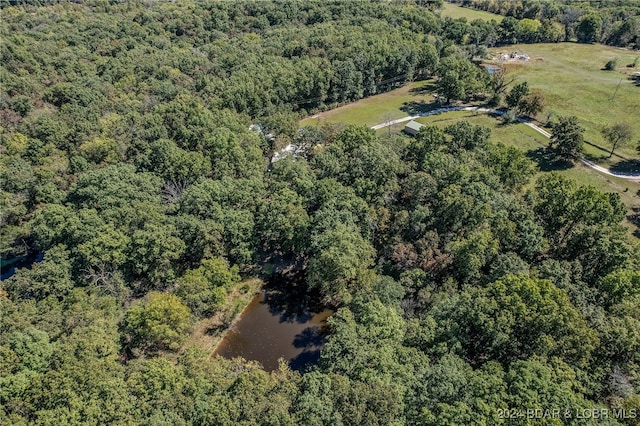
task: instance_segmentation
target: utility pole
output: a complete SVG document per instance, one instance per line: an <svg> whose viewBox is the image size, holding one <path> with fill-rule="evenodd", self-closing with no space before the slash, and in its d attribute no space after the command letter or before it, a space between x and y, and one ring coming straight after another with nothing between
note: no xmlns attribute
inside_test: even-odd
<svg viewBox="0 0 640 426"><path fill-rule="evenodd" d="M614 94L610 100L611 101L613 101L615 98L617 94L619 88L621 84L623 77L621 77L619 82L614 93Z"/></svg>

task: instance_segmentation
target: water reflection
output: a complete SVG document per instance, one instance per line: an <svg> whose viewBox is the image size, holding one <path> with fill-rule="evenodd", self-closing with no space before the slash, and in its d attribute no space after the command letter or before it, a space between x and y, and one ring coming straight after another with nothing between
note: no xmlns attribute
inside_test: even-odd
<svg viewBox="0 0 640 426"><path fill-rule="evenodd" d="M15 274L16 270L20 268L24 268L31 269L34 264L42 261L44 257L44 253L33 253L26 256L10 258L8 259L0 259L0 282L11 277Z"/></svg>
<svg viewBox="0 0 640 426"><path fill-rule="evenodd" d="M321 304L319 296L307 291L301 276L282 277L278 280L267 283L264 290L253 299L244 311L241 317L227 333L216 350L216 354L229 358L240 356L248 360L259 361L268 372L278 368L278 362L280 358L288 361L291 368L299 371L303 370L309 365L317 362L324 342L326 333L325 324L332 311Z"/></svg>

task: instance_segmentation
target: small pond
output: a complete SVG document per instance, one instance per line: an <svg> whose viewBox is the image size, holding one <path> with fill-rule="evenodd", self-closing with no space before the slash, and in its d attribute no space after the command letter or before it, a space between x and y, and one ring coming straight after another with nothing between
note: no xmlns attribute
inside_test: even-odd
<svg viewBox="0 0 640 426"><path fill-rule="evenodd" d="M262 292L256 295L243 312L240 317L228 331L216 349L214 353L227 358L241 357L260 362L267 372L278 368L278 362L281 358L288 362L292 369L302 371L308 366L318 362L321 349L325 341L326 333L326 320L334 312L319 303L319 296L308 292L300 275L293 277L281 277L266 284Z"/></svg>
<svg viewBox="0 0 640 426"><path fill-rule="evenodd" d="M34 264L42 261L44 257L43 253L34 253L22 257L4 258L0 259L0 281L7 279L14 275L17 268L26 268L30 269Z"/></svg>

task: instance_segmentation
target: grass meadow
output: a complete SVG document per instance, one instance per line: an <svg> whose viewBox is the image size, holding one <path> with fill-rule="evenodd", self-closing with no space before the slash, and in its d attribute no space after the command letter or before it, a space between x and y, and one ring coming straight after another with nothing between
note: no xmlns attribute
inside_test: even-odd
<svg viewBox="0 0 640 426"><path fill-rule="evenodd" d="M498 22L502 21L504 17L500 15L487 12L459 6L446 2L445 2L442 9L441 14L444 17L450 17L454 19L461 18L465 18L469 21L476 19L480 19L488 21L492 19Z"/></svg>
<svg viewBox="0 0 640 426"><path fill-rule="evenodd" d="M549 110L558 115L576 115L585 129L585 138L589 141L608 149L610 145L604 140L601 134L602 128L620 121L628 123L634 128L634 138L630 145L615 152L627 158L639 158L635 149L640 139L640 87L633 84L627 77L632 73L640 70L628 67L640 53L608 46L570 43L557 44L533 44L506 46L490 49L491 53L518 51L526 53L531 57L531 61L505 64L509 74L516 77L516 82L527 81L531 88L543 94L547 106L539 118L544 119ZM587 145L587 155L599 163L610 164L607 153ZM606 62L617 57L617 69L613 71L602 70ZM620 160L613 157L612 161Z"/></svg>

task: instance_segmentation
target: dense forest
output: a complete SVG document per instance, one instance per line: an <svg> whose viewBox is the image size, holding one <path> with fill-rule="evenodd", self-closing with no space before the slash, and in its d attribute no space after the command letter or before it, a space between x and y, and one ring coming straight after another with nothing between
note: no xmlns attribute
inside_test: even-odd
<svg viewBox="0 0 640 426"><path fill-rule="evenodd" d="M470 61L480 46L513 40L497 25L441 19L435 2L82 2L4 2L0 22L0 254L6 259L43 253L41 261L0 282L0 425L140 425L432 425L533 424L513 409L591 410L597 408L623 409L628 418L601 418L597 424L638 425L640 420L640 245L620 223L627 212L618 195L604 193L552 172L534 180L535 165L520 150L493 142L489 129L462 122L443 128L425 126L415 138L376 133L362 126L297 127L301 116L392 89L414 79L437 75L441 88L453 81L452 99L499 95L506 89ZM302 373L283 366L267 373L258 363L219 358L184 343L194 322L218 312L232 286L245 278L269 275L267 260L275 257L303 266L307 285L335 310L319 363ZM273 154L292 141L300 150L274 163ZM562 418L545 418L534 424L562 424ZM513 19L538 19L520 10Z"/></svg>
<svg viewBox="0 0 640 426"><path fill-rule="evenodd" d="M504 40L508 40L512 43L550 42L575 40L586 43L598 42L614 46L638 48L640 44L640 2L621 0L595 1L566 0L455 0L451 1L467 7L474 8L501 15L506 16L499 26ZM481 22L471 22L482 27Z"/></svg>

